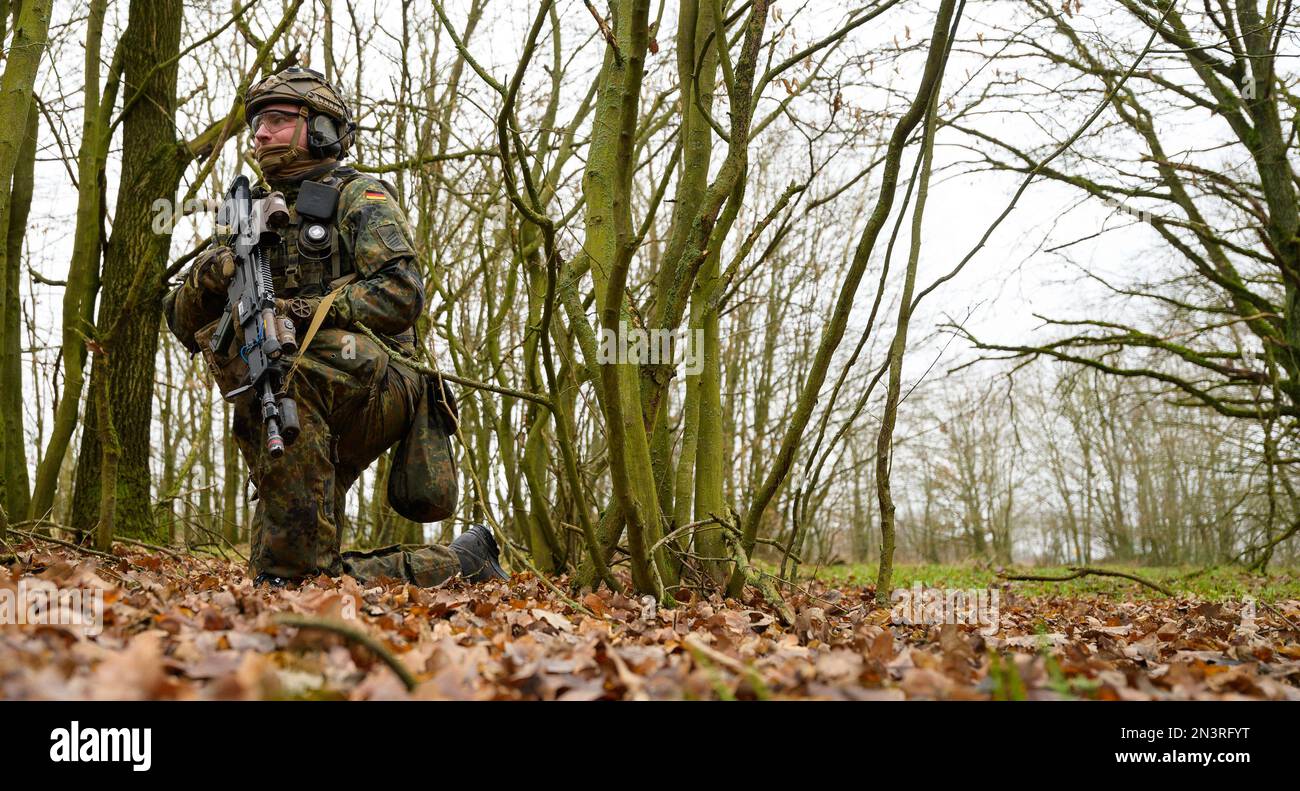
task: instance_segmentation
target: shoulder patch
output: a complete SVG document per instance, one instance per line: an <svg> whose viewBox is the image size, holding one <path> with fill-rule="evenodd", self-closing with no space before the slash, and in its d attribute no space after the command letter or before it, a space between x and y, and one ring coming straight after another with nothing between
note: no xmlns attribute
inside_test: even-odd
<svg viewBox="0 0 1300 791"><path fill-rule="evenodd" d="M375 201L382 201L387 199L387 195L382 190L368 189L363 194L364 199Z"/></svg>
<svg viewBox="0 0 1300 791"><path fill-rule="evenodd" d="M374 230L381 241L389 251L396 253L410 252L411 248L407 241L403 232L396 222L389 220L379 222L374 226Z"/></svg>

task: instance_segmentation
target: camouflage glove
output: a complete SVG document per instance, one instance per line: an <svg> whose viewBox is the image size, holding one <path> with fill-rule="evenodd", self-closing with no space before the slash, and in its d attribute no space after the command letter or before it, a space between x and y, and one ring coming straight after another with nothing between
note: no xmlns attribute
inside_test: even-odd
<svg viewBox="0 0 1300 791"><path fill-rule="evenodd" d="M216 246L206 250L198 256L191 272L192 284L208 292L225 295L236 270L236 261L232 250L225 246Z"/></svg>

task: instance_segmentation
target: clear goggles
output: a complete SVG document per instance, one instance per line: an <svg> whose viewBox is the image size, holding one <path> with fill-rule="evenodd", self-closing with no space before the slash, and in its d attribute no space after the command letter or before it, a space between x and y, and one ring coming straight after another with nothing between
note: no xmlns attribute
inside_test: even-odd
<svg viewBox="0 0 1300 791"><path fill-rule="evenodd" d="M301 114L297 111L292 112L281 110L265 110L254 115L249 121L250 131L255 135L264 126L270 133L274 133L284 128L289 127L296 123Z"/></svg>

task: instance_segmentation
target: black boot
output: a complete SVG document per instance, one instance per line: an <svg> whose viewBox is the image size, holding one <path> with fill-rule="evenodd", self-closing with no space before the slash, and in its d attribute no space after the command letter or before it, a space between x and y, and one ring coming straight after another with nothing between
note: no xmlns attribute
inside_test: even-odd
<svg viewBox="0 0 1300 791"><path fill-rule="evenodd" d="M256 587L265 583L275 588L282 588L286 586L288 582L286 579L266 573L261 573L254 578L252 586Z"/></svg>
<svg viewBox="0 0 1300 791"><path fill-rule="evenodd" d="M499 549L492 532L488 527L480 524L473 524L450 544L450 548L454 551L460 562L462 576L472 582L479 582L495 579L505 579L509 578L498 562Z"/></svg>

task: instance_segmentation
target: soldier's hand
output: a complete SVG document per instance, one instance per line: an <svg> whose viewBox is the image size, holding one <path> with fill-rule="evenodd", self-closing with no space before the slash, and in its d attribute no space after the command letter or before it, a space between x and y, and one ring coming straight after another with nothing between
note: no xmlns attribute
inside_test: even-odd
<svg viewBox="0 0 1300 791"><path fill-rule="evenodd" d="M210 292L224 294L228 289L236 268L236 260L232 250L225 246L216 246L206 250L198 256L193 268L194 283L201 288Z"/></svg>

